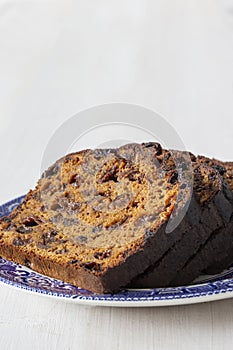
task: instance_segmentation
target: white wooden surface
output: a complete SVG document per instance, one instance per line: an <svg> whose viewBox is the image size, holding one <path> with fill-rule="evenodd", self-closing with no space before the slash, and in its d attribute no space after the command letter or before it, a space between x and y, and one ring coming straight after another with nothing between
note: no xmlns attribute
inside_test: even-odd
<svg viewBox="0 0 233 350"><path fill-rule="evenodd" d="M154 349L165 350L169 349L192 350L202 349L209 350L232 349L233 309L233 301L224 301L181 307L122 309L93 307L86 307L58 302L30 295L26 295L4 287L1 291L1 314L0 318L1 332L1 349L8 349L81 349L85 350L94 349L111 349L115 350L142 349Z"/></svg>
<svg viewBox="0 0 233 350"><path fill-rule="evenodd" d="M62 0L52 1L0 0L0 150L1 162L0 183L0 202L6 201L28 191L35 183L40 174L40 163L47 143L56 128L73 114L93 105L116 101L140 104L158 111L174 126L190 151L232 160L233 131L233 0L172 0L68 1ZM144 309L118 309L77 306L26 294L0 286L0 349L128 349L215 349L232 349L233 329L233 300L181 307Z"/></svg>

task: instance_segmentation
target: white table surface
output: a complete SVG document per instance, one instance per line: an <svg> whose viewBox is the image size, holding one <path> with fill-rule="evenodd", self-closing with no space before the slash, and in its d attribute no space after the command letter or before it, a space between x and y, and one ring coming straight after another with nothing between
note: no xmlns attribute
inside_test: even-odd
<svg viewBox="0 0 233 350"><path fill-rule="evenodd" d="M0 181L1 185L0 198L1 203L28 191L33 186L40 175L41 162L45 148L55 130L68 118L79 111L94 105L113 102L122 102L138 104L159 111L177 131L188 149L194 152L225 159L232 159L233 131L233 0L136 0L102 1L37 0L33 1L19 0L0 0L0 144L1 166ZM205 304L165 308L133 309L121 309L79 306L23 293L0 285L0 349L7 349L143 349L232 349L233 329L233 299Z"/></svg>

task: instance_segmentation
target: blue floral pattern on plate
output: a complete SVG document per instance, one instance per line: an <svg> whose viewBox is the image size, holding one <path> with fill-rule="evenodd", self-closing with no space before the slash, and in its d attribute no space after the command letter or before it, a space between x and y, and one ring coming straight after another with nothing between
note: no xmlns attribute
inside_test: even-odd
<svg viewBox="0 0 233 350"><path fill-rule="evenodd" d="M0 282L28 291L44 295L73 300L89 302L100 305L108 305L131 306L141 306L152 302L153 306L155 301L159 302L163 301L167 301L167 306L172 301L182 300L189 299L191 304L191 298L200 298L199 303L203 297L218 295L220 299L224 297L223 295L227 293L229 297L233 297L233 267L217 276L206 276L196 285L184 286L173 288L161 288L140 290L123 290L115 294L106 294L100 295L74 286L59 280L48 277L35 272L25 267L0 257ZM7 215L18 205L22 202L24 195L0 206L0 217ZM176 302L171 303L175 304Z"/></svg>

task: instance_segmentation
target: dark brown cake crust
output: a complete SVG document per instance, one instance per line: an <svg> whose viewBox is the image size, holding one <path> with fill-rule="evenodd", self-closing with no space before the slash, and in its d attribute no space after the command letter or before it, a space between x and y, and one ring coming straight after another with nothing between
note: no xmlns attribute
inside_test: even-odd
<svg viewBox="0 0 233 350"><path fill-rule="evenodd" d="M228 233L233 231L233 222L231 222L228 227L223 230L217 230L212 234L210 239L200 248L196 255L191 257L190 259L182 269L177 275L173 281L171 281L170 286L177 286L190 284L196 278L205 270L205 266L211 265L209 270L207 274L211 273L211 267L213 272L214 273L219 273L223 270L228 267L230 263L229 257L225 251L224 253L223 244L225 248L229 244L232 248L232 235ZM217 266L218 270L213 268L212 266Z"/></svg>

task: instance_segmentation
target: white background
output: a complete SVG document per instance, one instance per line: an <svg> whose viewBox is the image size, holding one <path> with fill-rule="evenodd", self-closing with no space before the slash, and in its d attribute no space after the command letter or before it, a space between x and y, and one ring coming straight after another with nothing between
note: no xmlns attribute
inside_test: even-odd
<svg viewBox="0 0 233 350"><path fill-rule="evenodd" d="M233 0L98 0L77 1L25 0L0 0L0 144L1 166L0 181L1 185L0 198L2 202L27 192L35 183L40 174L41 161L47 144L56 129L66 120L79 111L95 105L112 102L122 102L138 104L156 110L175 128L189 150L227 160L232 159L233 135ZM233 332L233 300L202 305L157 309L131 309L90 308L68 305L24 294L1 286L0 295L0 327L1 349L121 349L217 349L231 349Z"/></svg>

